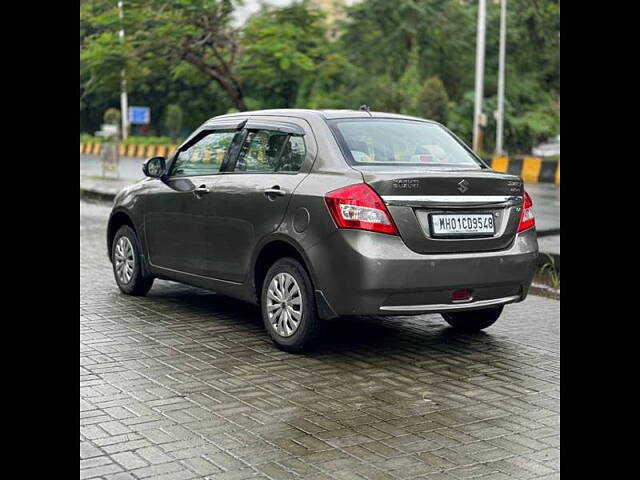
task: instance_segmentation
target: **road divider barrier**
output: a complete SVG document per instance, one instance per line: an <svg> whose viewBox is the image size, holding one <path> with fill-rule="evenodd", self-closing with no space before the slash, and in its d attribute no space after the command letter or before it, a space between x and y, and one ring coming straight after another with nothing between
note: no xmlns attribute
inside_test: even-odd
<svg viewBox="0 0 640 480"><path fill-rule="evenodd" d="M551 183L560 184L560 160L546 160L540 157L531 156L517 157L494 156L488 162L494 170L520 176L524 182L543 183Z"/></svg>
<svg viewBox="0 0 640 480"><path fill-rule="evenodd" d="M121 157L128 157L146 159L156 156L161 156L170 157L175 151L177 146L175 144L167 145L154 145L132 144L121 144L118 145L118 152ZM101 152L101 142L90 142L84 143L80 142L80 154L86 154L99 155Z"/></svg>

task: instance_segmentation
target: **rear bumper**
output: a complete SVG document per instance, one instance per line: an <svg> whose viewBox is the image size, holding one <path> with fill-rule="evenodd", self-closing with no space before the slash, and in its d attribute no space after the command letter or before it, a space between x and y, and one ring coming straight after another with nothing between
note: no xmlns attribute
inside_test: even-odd
<svg viewBox="0 0 640 480"><path fill-rule="evenodd" d="M535 229L518 234L509 248L501 251L458 254L419 254L409 249L400 237L354 230L339 230L328 239L306 251L313 267L316 286L326 303L324 311L333 311L337 315L391 315L429 313L482 308L524 300L535 272L538 248ZM457 289L472 289L472 300L465 302L451 302L451 294Z"/></svg>

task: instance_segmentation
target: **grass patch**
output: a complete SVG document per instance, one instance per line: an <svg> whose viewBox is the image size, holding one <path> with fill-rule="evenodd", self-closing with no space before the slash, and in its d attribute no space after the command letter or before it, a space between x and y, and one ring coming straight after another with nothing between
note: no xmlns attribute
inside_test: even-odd
<svg viewBox="0 0 640 480"><path fill-rule="evenodd" d="M560 272L555 259L552 255L545 254L547 261L541 265L534 276L530 291L534 294L560 300Z"/></svg>

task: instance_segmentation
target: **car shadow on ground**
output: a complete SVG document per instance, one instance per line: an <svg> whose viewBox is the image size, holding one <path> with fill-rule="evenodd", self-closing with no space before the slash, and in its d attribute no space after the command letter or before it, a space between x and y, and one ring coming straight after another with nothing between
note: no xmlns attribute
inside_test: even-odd
<svg viewBox="0 0 640 480"><path fill-rule="evenodd" d="M483 331L471 334L455 332L439 315L420 315L418 316L357 316L343 317L325 322L321 339L309 353L314 356L334 355L338 353L351 353L356 351L376 349L388 355L406 353L408 349L415 352L417 345L425 349L434 349L462 347L466 348L475 343L482 344L483 350L487 348L487 343L497 342L503 349L506 345L488 332ZM257 306L212 292L171 282L162 282L162 285L154 286L147 296L157 307L161 306L186 315L189 319L202 320L214 323L221 327L228 326L262 336L265 340L270 341Z"/></svg>

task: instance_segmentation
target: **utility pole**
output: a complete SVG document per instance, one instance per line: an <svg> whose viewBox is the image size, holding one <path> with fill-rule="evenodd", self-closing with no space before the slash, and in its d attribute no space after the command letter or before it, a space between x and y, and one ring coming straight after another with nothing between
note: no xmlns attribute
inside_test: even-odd
<svg viewBox="0 0 640 480"><path fill-rule="evenodd" d="M486 14L486 0L479 0L478 13L478 18L476 46L475 92L473 130L473 150L478 154L481 148L481 123L484 123L482 113L483 91L484 62L485 52L485 36Z"/></svg>
<svg viewBox="0 0 640 480"><path fill-rule="evenodd" d="M123 68L121 72L121 111L122 133L122 139L125 140L128 138L128 104L127 89L126 72ZM121 28L119 32L119 37L124 44L124 25L122 24L123 14L123 1L118 1L119 15L121 22Z"/></svg>
<svg viewBox="0 0 640 480"><path fill-rule="evenodd" d="M500 23L499 63L497 101L497 114L496 118L497 122L496 135L496 155L501 157L504 153L503 148L504 108L505 74L506 40L506 0L500 0L501 4Z"/></svg>

